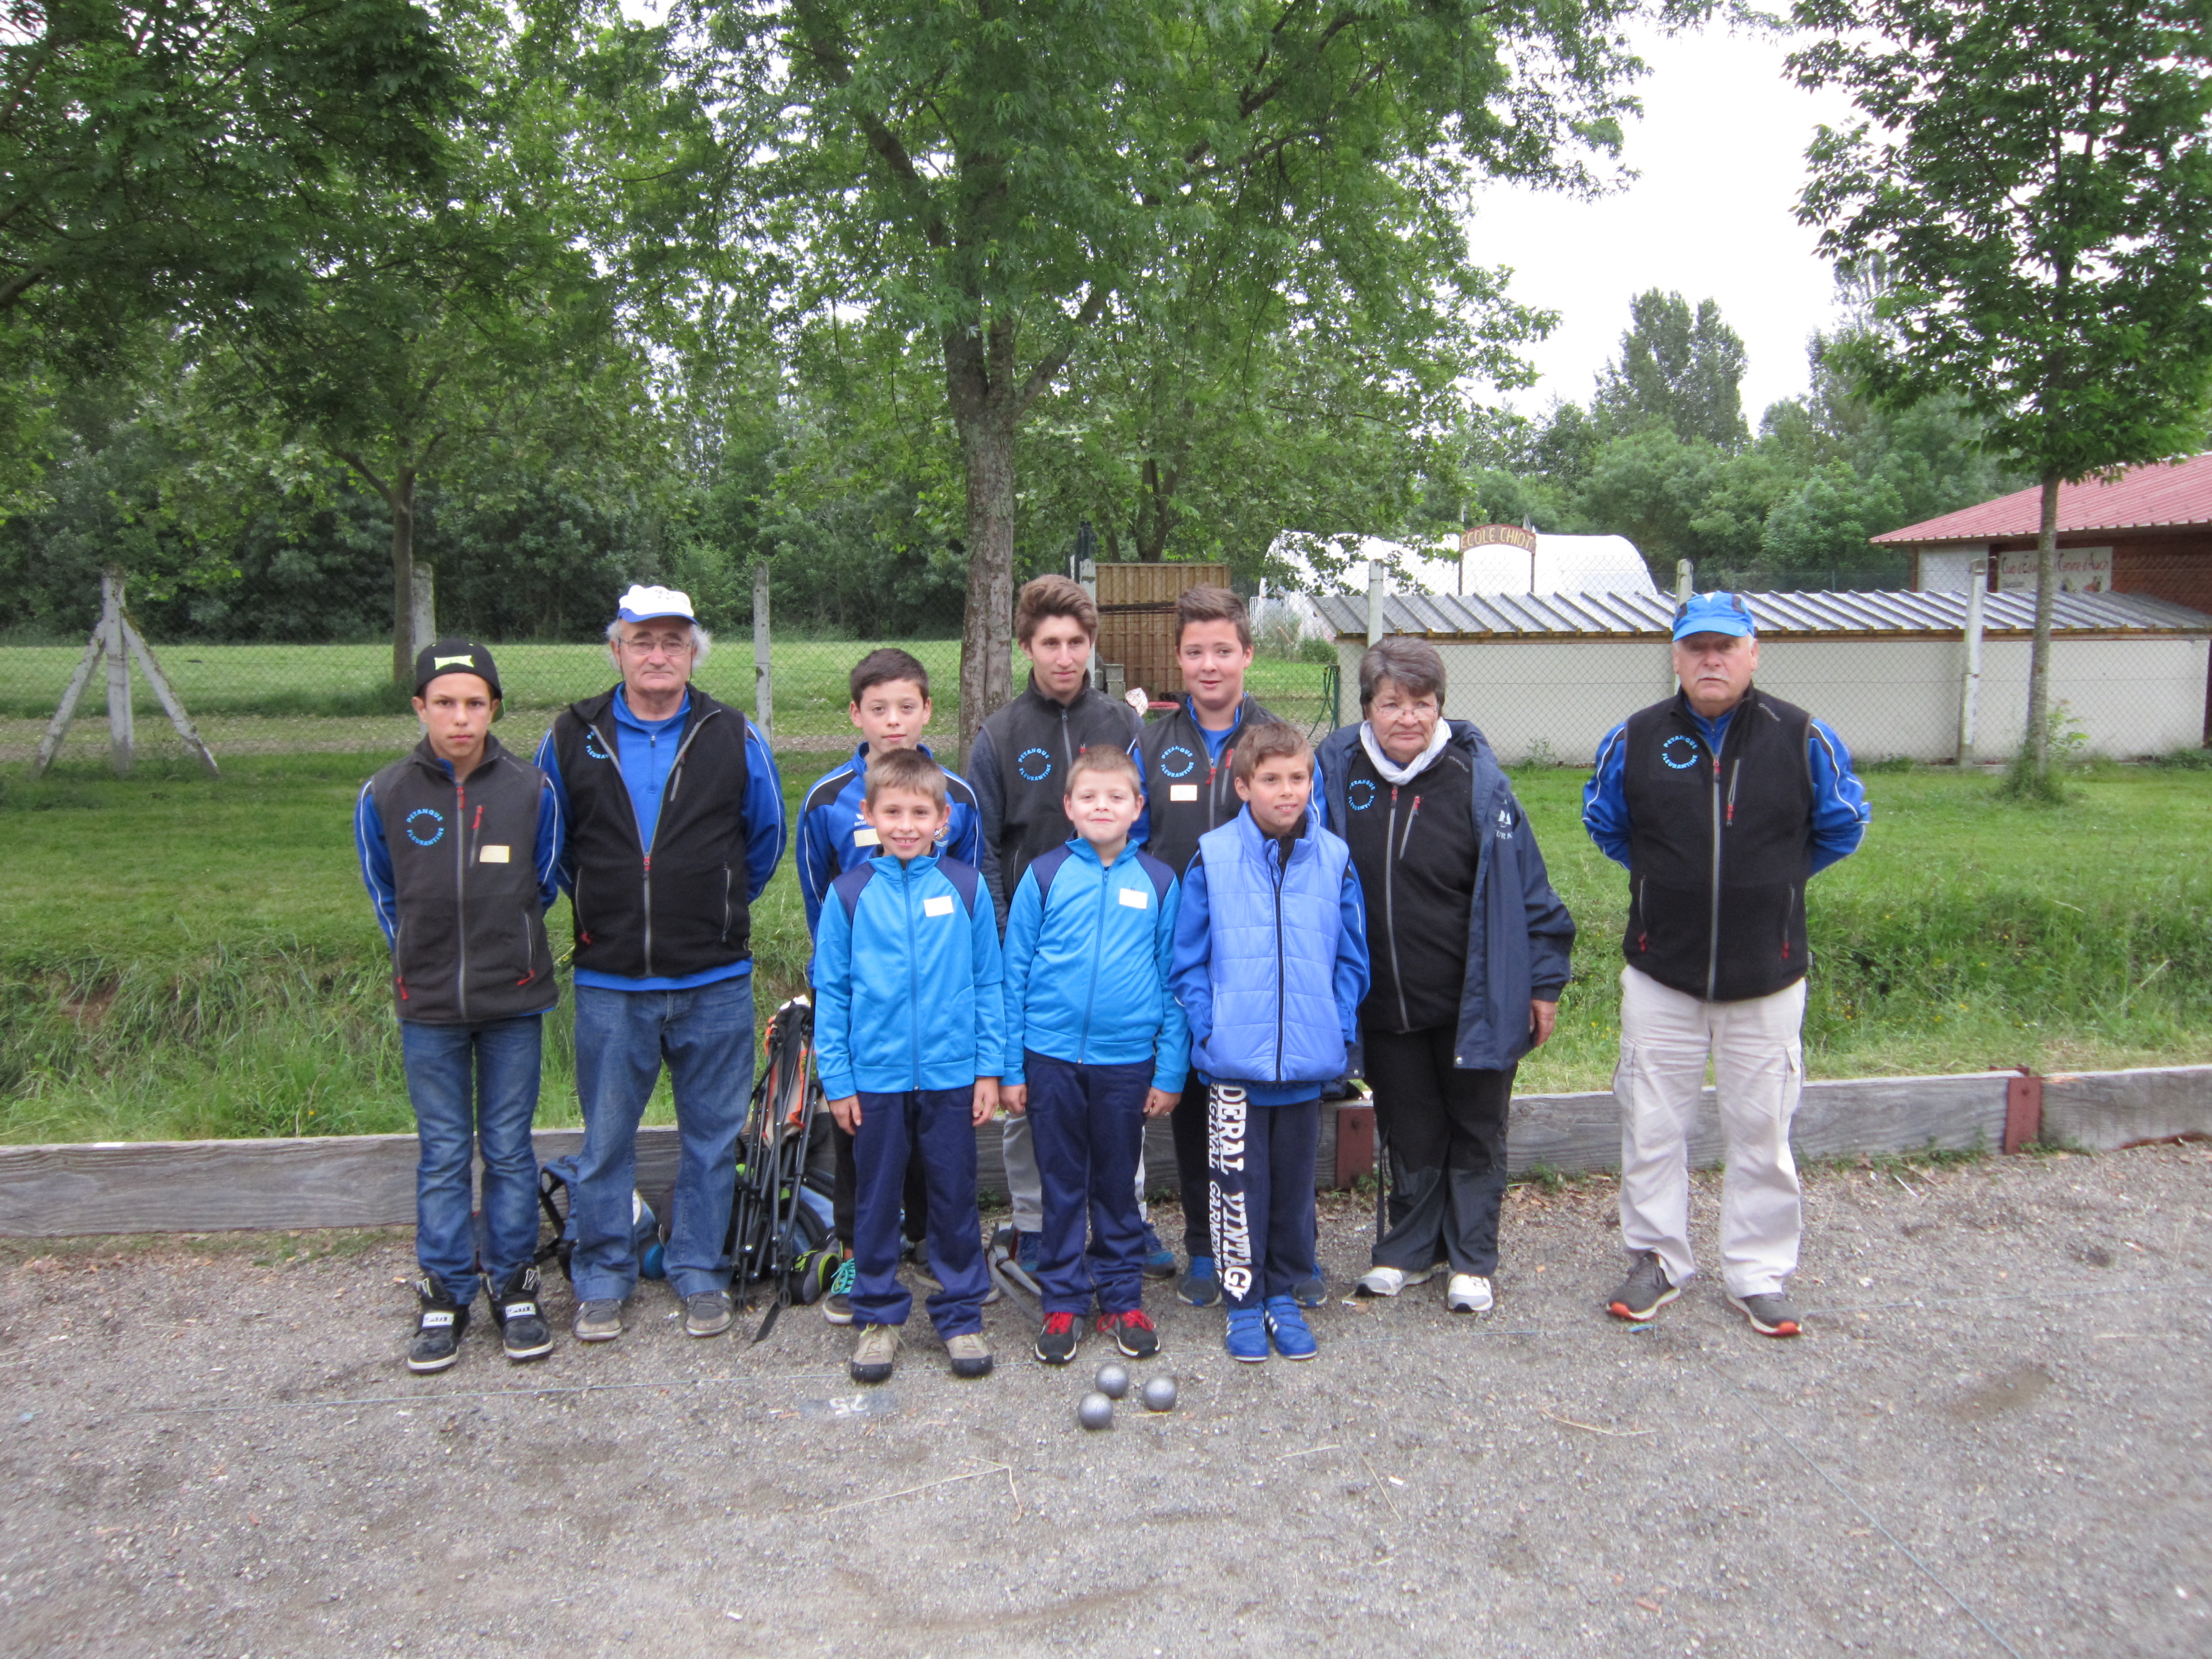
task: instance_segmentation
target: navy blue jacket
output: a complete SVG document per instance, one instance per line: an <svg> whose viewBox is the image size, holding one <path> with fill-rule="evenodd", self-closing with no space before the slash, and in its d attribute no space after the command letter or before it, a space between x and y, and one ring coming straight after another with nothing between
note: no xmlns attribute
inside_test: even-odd
<svg viewBox="0 0 2212 1659"><path fill-rule="evenodd" d="M860 822L869 745L863 741L849 758L818 779L808 789L800 808L795 859L810 939L816 932L823 903L836 878L875 856L876 833ZM945 769L949 817L936 850L980 869L979 819L973 790L957 774ZM923 754L932 754L927 744L915 745Z"/></svg>
<svg viewBox="0 0 2212 1659"><path fill-rule="evenodd" d="M1571 953L1577 927L1553 887L1532 828L1486 740L1471 722L1451 720L1452 741L1467 755L1474 777L1470 805L1476 833L1486 836L1469 919L1467 963L1455 1049L1455 1064L1468 1070L1501 1070L1517 1062L1530 1048L1529 1001L1556 1000L1571 976ZM1325 821L1334 825L1346 823L1346 789L1360 727L1355 724L1332 732L1320 745L1319 763L1325 780Z"/></svg>

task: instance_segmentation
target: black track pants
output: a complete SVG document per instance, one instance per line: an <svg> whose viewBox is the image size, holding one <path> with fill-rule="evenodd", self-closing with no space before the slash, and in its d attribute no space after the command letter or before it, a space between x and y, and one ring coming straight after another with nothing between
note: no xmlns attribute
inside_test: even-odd
<svg viewBox="0 0 2212 1659"><path fill-rule="evenodd" d="M1372 1262L1414 1273L1443 1261L1453 1273L1492 1276L1496 1269L1500 1208L1506 1183L1508 1116L1515 1071L1464 1070L1454 1066L1455 1030L1449 1025L1403 1034L1363 1027L1366 1079L1374 1095L1378 1131L1387 1139L1391 1188L1388 1231L1373 1249Z"/></svg>

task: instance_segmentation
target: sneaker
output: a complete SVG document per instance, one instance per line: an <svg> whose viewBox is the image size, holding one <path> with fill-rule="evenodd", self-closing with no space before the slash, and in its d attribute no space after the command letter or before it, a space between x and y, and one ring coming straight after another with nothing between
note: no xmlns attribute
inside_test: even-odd
<svg viewBox="0 0 2212 1659"><path fill-rule="evenodd" d="M1177 1269L1174 1253L1162 1243L1154 1228L1148 1223L1145 1224L1141 1271L1145 1279L1166 1279L1176 1277Z"/></svg>
<svg viewBox="0 0 2212 1659"><path fill-rule="evenodd" d="M1287 1296L1267 1298L1265 1316L1266 1329L1277 1353L1287 1360L1309 1360L1317 1354L1317 1344L1300 1308L1292 1297Z"/></svg>
<svg viewBox="0 0 2212 1659"><path fill-rule="evenodd" d="M1324 1305L1328 1297L1325 1278L1317 1271L1314 1275L1294 1283L1291 1294L1292 1300L1302 1309L1315 1309Z"/></svg>
<svg viewBox="0 0 2212 1659"><path fill-rule="evenodd" d="M538 1300L539 1280L535 1267L526 1267L511 1277L505 1287L495 1291L487 1284L492 1316L501 1329L503 1351L509 1360L520 1362L539 1358L550 1352L554 1346L553 1335Z"/></svg>
<svg viewBox="0 0 2212 1659"><path fill-rule="evenodd" d="M1754 1331L1764 1336L1786 1338L1798 1335L1801 1330L1800 1317L1792 1303L1781 1292L1740 1297L1729 1292L1727 1298L1730 1304L1744 1313Z"/></svg>
<svg viewBox="0 0 2212 1659"><path fill-rule="evenodd" d="M1212 1257L1202 1255L1190 1257L1188 1267L1178 1281L1176 1293L1180 1301L1192 1307L1208 1307L1218 1304L1221 1298L1221 1288Z"/></svg>
<svg viewBox="0 0 2212 1659"><path fill-rule="evenodd" d="M988 1341L980 1332L961 1333L945 1339L945 1346L950 1358L952 1374L957 1377L966 1379L980 1378L988 1374L993 1368L994 1356Z"/></svg>
<svg viewBox="0 0 2212 1659"><path fill-rule="evenodd" d="M1447 1290L1447 1307L1449 1311L1462 1313L1479 1313L1490 1311L1495 1304L1491 1281L1487 1277L1474 1274L1455 1274L1449 1279Z"/></svg>
<svg viewBox="0 0 2212 1659"><path fill-rule="evenodd" d="M693 1293L684 1299L684 1327L687 1334L695 1338L709 1338L725 1333L734 1322L734 1305L732 1295L727 1289Z"/></svg>
<svg viewBox="0 0 2212 1659"><path fill-rule="evenodd" d="M851 1302L851 1295L856 1279L856 1264L848 1255L839 1266L823 1301L823 1316L828 1322L840 1326L851 1325L854 1317Z"/></svg>
<svg viewBox="0 0 2212 1659"><path fill-rule="evenodd" d="M573 1327L574 1334L578 1340L588 1343L609 1341L617 1339L623 1333L622 1303L617 1299L593 1299L582 1302L578 1306Z"/></svg>
<svg viewBox="0 0 2212 1659"><path fill-rule="evenodd" d="M1229 1310L1226 1319L1225 1349L1231 1358L1245 1363L1265 1362L1270 1352L1265 1311L1259 1307Z"/></svg>
<svg viewBox="0 0 2212 1659"><path fill-rule="evenodd" d="M1608 1310L1617 1317L1639 1322L1653 1318L1659 1308L1679 1297L1680 1288L1670 1283L1656 1252L1646 1250L1636 1257L1625 1280L1614 1292L1608 1304Z"/></svg>
<svg viewBox="0 0 2212 1659"><path fill-rule="evenodd" d="M416 1374L429 1374L442 1370L455 1364L460 1356L459 1342L468 1322L470 1307L449 1292L435 1277L426 1273L416 1282L418 1301L418 1324L405 1359L408 1369Z"/></svg>
<svg viewBox="0 0 2212 1659"><path fill-rule="evenodd" d="M1066 1311L1046 1315L1035 1346L1035 1353L1038 1360L1048 1365L1063 1365L1071 1362L1080 1346L1081 1334L1075 1316Z"/></svg>
<svg viewBox="0 0 2212 1659"><path fill-rule="evenodd" d="M1112 1338L1122 1356L1133 1359L1148 1359L1159 1352L1159 1342L1155 1327L1150 1317L1139 1308L1117 1315L1102 1314L1097 1321L1099 1332Z"/></svg>
<svg viewBox="0 0 2212 1659"><path fill-rule="evenodd" d="M1017 1231L1015 1235L1016 1243L1012 1255L1021 1270L1034 1280L1041 1271L1041 1255L1042 1238L1040 1233L1024 1233Z"/></svg>
<svg viewBox="0 0 2212 1659"><path fill-rule="evenodd" d="M901 1336L897 1327L878 1324L860 1324L859 1340L848 1369L854 1382L866 1384L880 1383L888 1381L893 1373Z"/></svg>
<svg viewBox="0 0 2212 1659"><path fill-rule="evenodd" d="M1395 1297L1404 1290L1428 1282L1437 1273L1438 1267L1432 1264L1429 1268L1410 1273L1390 1266L1376 1266L1357 1281L1354 1287L1355 1294L1368 1297Z"/></svg>

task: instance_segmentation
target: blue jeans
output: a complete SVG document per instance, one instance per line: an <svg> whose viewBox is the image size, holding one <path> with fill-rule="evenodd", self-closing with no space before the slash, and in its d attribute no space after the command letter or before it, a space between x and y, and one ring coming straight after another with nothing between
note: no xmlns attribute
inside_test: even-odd
<svg viewBox="0 0 2212 1659"><path fill-rule="evenodd" d="M1154 1069L1152 1060L1115 1065L1078 1065L1027 1050L1024 1063L1030 1086L1027 1114L1041 1179L1042 1220L1039 1274L1043 1312L1087 1316L1095 1294L1102 1312L1115 1316L1140 1308L1145 1235L1134 1188L1144 1132L1143 1108Z"/></svg>
<svg viewBox="0 0 2212 1659"><path fill-rule="evenodd" d="M542 1015L530 1015L472 1026L401 1023L404 1073L418 1127L417 1255L421 1268L458 1300L472 1300L479 1267L471 1180L472 1155L481 1150L484 1252L481 1266L496 1290L532 1260L538 1237L538 1170L531 1133L540 1084Z"/></svg>
<svg viewBox="0 0 2212 1659"><path fill-rule="evenodd" d="M750 976L744 975L688 990L626 992L581 985L574 988L577 1084L586 1132L571 1206L577 1232L570 1273L578 1300L623 1299L634 1290L639 1271L631 1227L637 1129L665 1060L672 1083L679 1138L679 1166L667 1218L666 1275L678 1297L729 1287L732 1264L726 1249L735 1181L734 1151L749 1103L754 1073L754 1013Z"/></svg>
<svg viewBox="0 0 2212 1659"><path fill-rule="evenodd" d="M857 1194L854 1243L855 1280L851 1300L855 1323L903 1326L911 1310L912 1294L897 1279L903 1188L910 1159L923 1169L927 1191L927 1255L940 1288L927 1300L931 1321L940 1339L981 1330L981 1307L990 1281L984 1263L976 1197L976 1157L972 1085L951 1090L858 1095L862 1117L854 1136Z"/></svg>

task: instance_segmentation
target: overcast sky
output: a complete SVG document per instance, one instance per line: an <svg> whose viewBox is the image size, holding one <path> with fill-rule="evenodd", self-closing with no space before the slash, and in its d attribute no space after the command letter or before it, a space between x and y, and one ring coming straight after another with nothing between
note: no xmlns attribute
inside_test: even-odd
<svg viewBox="0 0 2212 1659"><path fill-rule="evenodd" d="M1766 404L1806 390L1805 338L1834 318L1831 269L1813 252L1814 233L1796 224L1793 204L1804 180L1804 151L1818 124L1845 125L1851 112L1842 94L1803 92L1783 75L1785 41L1718 30L1669 39L1654 34L1638 44L1651 72L1639 86L1646 112L1626 129L1622 161L1641 175L1619 192L1589 202L1500 186L1479 201L1472 232L1479 262L1511 266L1516 298L1561 313L1559 326L1529 354L1543 378L1506 400L1534 415L1555 396L1587 404L1595 374L1617 351L1632 295L1654 287L1680 291L1692 306L1710 296L1747 344L1744 410L1753 430Z"/></svg>

